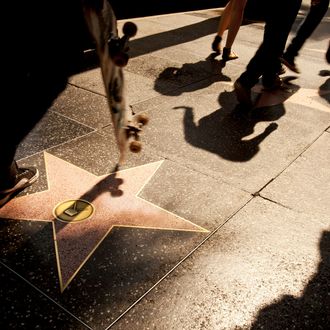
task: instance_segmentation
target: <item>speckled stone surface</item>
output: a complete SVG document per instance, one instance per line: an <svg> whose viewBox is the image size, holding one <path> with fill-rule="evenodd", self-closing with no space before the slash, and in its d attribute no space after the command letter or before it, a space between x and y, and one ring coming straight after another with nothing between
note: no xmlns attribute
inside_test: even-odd
<svg viewBox="0 0 330 330"><path fill-rule="evenodd" d="M153 125L146 133L148 144L163 155L180 162L184 159L189 159L190 165L196 169L202 169L209 174L252 193L259 190L294 160L309 146L330 123L330 112L322 111L299 104L289 102L260 107L254 110L248 117L236 112L237 102L232 87L229 83L217 82L211 84L205 89L204 82L182 89L180 96L163 98L155 105L155 101L137 105L147 110ZM164 127L160 132L159 126Z"/></svg>
<svg viewBox="0 0 330 330"><path fill-rule="evenodd" d="M0 324L5 329L77 329L81 330L90 328L61 308L56 303L50 300L48 296L45 296L39 292L34 287L22 280L15 272L0 264L0 277L1 281L0 292L2 299L0 310L1 312L1 319Z"/></svg>
<svg viewBox="0 0 330 330"><path fill-rule="evenodd" d="M178 260L186 256L195 245L204 237L205 233L182 231L122 228L114 228L96 250L63 293L60 293L56 265L56 258L53 246L51 226L49 222L6 221L1 220L1 229L3 237L8 237L1 243L2 257L2 262L48 296L65 310L67 314L71 313L85 324L94 329L104 329L169 271L175 266ZM8 324L12 314L8 313ZM55 322L54 328L58 326Z"/></svg>
<svg viewBox="0 0 330 330"><path fill-rule="evenodd" d="M266 93L258 83L251 92L256 108L250 113L240 111L233 90L233 84L255 52L263 37L263 22L244 22L232 48L240 57L225 64L211 53L211 46L219 20L219 10L204 11L134 19L139 32L130 42L130 61L124 69L127 91L127 104L136 113L145 112L150 118L141 135L143 149L139 154L129 153L125 164L114 174L119 156L99 68L88 62L81 72L72 76L66 90L60 95L44 118L19 147L16 157L20 166L37 166L40 174L39 180L0 209L1 329L153 329L221 330L246 329L325 329L329 322L329 250L329 138L330 128L329 93L329 67L324 58L324 51L328 45L326 19L307 42L298 59L301 75L295 76L288 70L283 77L288 81L280 91ZM70 198L85 197L96 205L97 212L81 222L65 223L53 217L54 204ZM294 25L296 30L310 1L303 0L304 6ZM77 212L79 217L89 210L87 206ZM124 24L123 20L118 23L119 33Z"/></svg>
<svg viewBox="0 0 330 330"><path fill-rule="evenodd" d="M16 155L16 159L19 159L27 157L47 149L61 144L81 136L88 134L94 130L69 118L50 111L44 116L44 117L27 136L18 148Z"/></svg>
<svg viewBox="0 0 330 330"><path fill-rule="evenodd" d="M256 198L229 221L187 260L169 276L150 294L113 327L113 329L220 329L262 329L325 328L329 321L330 235L328 218L317 218L292 211L268 201Z"/></svg>
<svg viewBox="0 0 330 330"><path fill-rule="evenodd" d="M287 169L275 180L266 187L262 192L262 196L278 202L287 207L297 211L316 215L320 214L328 217L330 226L330 162L330 135L325 133L319 137L309 149L305 152Z"/></svg>
<svg viewBox="0 0 330 330"><path fill-rule="evenodd" d="M100 129L110 124L111 124L111 116L107 101L105 96L99 95L75 86L69 85L65 91L60 95L51 108L52 111L63 115L94 129Z"/></svg>

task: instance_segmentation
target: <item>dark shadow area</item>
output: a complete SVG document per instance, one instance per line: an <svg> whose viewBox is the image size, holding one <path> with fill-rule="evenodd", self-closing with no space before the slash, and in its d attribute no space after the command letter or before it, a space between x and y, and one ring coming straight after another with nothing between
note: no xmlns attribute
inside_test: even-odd
<svg viewBox="0 0 330 330"><path fill-rule="evenodd" d="M327 79L319 88L318 94L323 98L329 103L330 103L330 78L327 78ZM319 72L319 76L324 77L329 77L330 75L330 70L322 70Z"/></svg>
<svg viewBox="0 0 330 330"><path fill-rule="evenodd" d="M330 103L330 78L328 78L319 88L319 92L318 90L319 95L323 98L329 103Z"/></svg>
<svg viewBox="0 0 330 330"><path fill-rule="evenodd" d="M326 77L330 76L330 70L320 70L319 75L319 76Z"/></svg>
<svg viewBox="0 0 330 330"><path fill-rule="evenodd" d="M82 324L73 319L72 314L89 325L94 329L106 329L123 311L128 308L170 270L205 237L205 233L137 228L113 228L79 271L64 292L60 294L58 275L51 223L32 221L13 221L3 219L0 224L0 232L3 238L0 245L2 255L1 262L11 268L16 274L5 273L2 277L3 283L8 282L11 286L0 291L4 293L3 299L6 303L1 306L2 318L4 329L15 329L22 328L22 321L25 329L37 329L38 323L44 329L50 329L58 326L62 329L65 322L70 329L82 329ZM16 275L17 273L36 287L25 285L25 281ZM38 297L39 293L36 288L47 295ZM9 291L15 287L23 290ZM79 240L89 239L82 235ZM61 305L65 310L61 309L55 302ZM28 309L31 317L26 317Z"/></svg>
<svg viewBox="0 0 330 330"><path fill-rule="evenodd" d="M154 88L156 91L164 95L175 96L179 96L184 92L186 93L205 88L218 81L231 81L231 78L222 74L222 69L225 64L220 60L214 59L214 55L212 54L204 60L199 61L195 63L186 63L179 67L169 67L159 74L159 75L155 81ZM196 81L196 77L200 77L197 84L191 83ZM214 79L210 79L209 74L213 74ZM209 73L206 78L205 73ZM185 88L179 88L183 86Z"/></svg>
<svg viewBox="0 0 330 330"><path fill-rule="evenodd" d="M137 21L137 27L138 29L136 38L129 42L129 47L130 49L129 54L130 58L136 57L162 49L195 40L208 35L212 35L216 33L218 27L220 16L206 19L200 22L163 32L139 38L139 27ZM96 53L93 49L93 45L90 39L86 36L85 50L83 54L83 60L79 62L82 64L76 72L92 69L99 66L99 60ZM122 13L123 10L122 5L118 5L118 7L113 9L118 19L123 18L134 18L134 15L131 16L126 13ZM242 25L246 25L252 23L248 20L244 20ZM159 8L159 14L165 14L166 10L162 11ZM167 6L167 10L171 10L171 6ZM119 31L119 35L122 35L122 31ZM88 45L91 49L86 49ZM184 11L182 10L178 10L177 12Z"/></svg>
<svg viewBox="0 0 330 330"><path fill-rule="evenodd" d="M233 106L237 103L234 91L224 91L219 96L220 109L202 118L195 124L193 107L181 106L175 107L175 109L184 109L184 117L183 121L185 138L187 142L196 147L216 154L225 159L236 162L246 162L253 158L258 152L260 143L279 126L273 122L281 118L285 113L285 109L283 102L293 93L284 93L280 92L279 101L273 105L259 107L250 111L241 107L240 105ZM254 133L254 126L260 122L272 122L259 134L250 138L248 136ZM256 98L260 98L263 93L260 93ZM299 89L296 88L293 92Z"/></svg>
<svg viewBox="0 0 330 330"><path fill-rule="evenodd" d="M0 233L2 238L0 242L1 257L1 261L16 272L28 280L33 284L38 286L42 291L50 293L55 293L59 292L60 283L59 283L56 259L56 253L54 247L53 227L51 222L47 221L35 221L8 219L0 218Z"/></svg>
<svg viewBox="0 0 330 330"><path fill-rule="evenodd" d="M199 22L174 29L164 32L158 33L148 36L135 39L130 42L130 50L131 48L130 56L133 57L140 56L150 52L173 46L195 40L202 37L216 33L219 17L211 18ZM211 51L211 44L210 49ZM138 31L137 34L138 37Z"/></svg>
<svg viewBox="0 0 330 330"><path fill-rule="evenodd" d="M265 121L272 121L280 118L286 112L282 104L270 113L255 111L254 116L244 114L244 110L237 106L232 112L226 113L224 109L220 109L200 119L196 125L194 119L193 109L189 107L176 107L176 109L182 108L185 110L184 119L184 131L186 141L195 147L209 151L225 159L236 162L244 162L248 161L256 155L259 150L259 144L272 132L277 129L277 123L272 123L260 134L250 139L243 139L254 132L254 127L258 122ZM226 92L222 93L222 97L234 97L233 92Z"/></svg>
<svg viewBox="0 0 330 330"><path fill-rule="evenodd" d="M167 31L139 38L139 26L137 21L137 37L129 42L129 57L132 58L140 56L162 49L192 41L205 36L215 34L218 26L219 18L216 17L203 20L203 21ZM93 48L93 44L88 36L85 35L86 41L85 48L81 53L81 57L73 70L73 74L86 71L95 68L99 66L99 60L97 54ZM122 36L122 31L119 31L119 35ZM211 52L211 45L210 50Z"/></svg>
<svg viewBox="0 0 330 330"><path fill-rule="evenodd" d="M101 180L93 187L79 198L79 199L86 200L90 202L94 202L92 201L95 200L97 196L105 192L109 192L109 194L113 197L119 197L123 195L125 193L119 188L124 182L124 180L120 178L116 178L118 167L119 166L116 166L111 174L107 175L106 177Z"/></svg>
<svg viewBox="0 0 330 330"><path fill-rule="evenodd" d="M135 228L115 227L99 246L64 292L60 300L70 311L77 301L81 303L76 310L76 315L81 316L86 320L86 315L94 317L91 325L95 328L103 329L116 319L125 309L130 307L138 299L171 269L205 237L205 233L201 233L178 231ZM97 302L90 313L89 305L91 299ZM90 297L84 300L83 297ZM105 310L110 310L106 314Z"/></svg>
<svg viewBox="0 0 330 330"><path fill-rule="evenodd" d="M282 329L329 329L330 321L330 231L324 231L319 244L320 254L320 262L316 273L307 284L301 296L297 297L290 295L285 295L275 302L259 311L257 318L251 328L252 330L263 329L275 330Z"/></svg>
<svg viewBox="0 0 330 330"><path fill-rule="evenodd" d="M0 308L2 329L56 329L67 329L84 330L89 329L81 323L44 296L29 284L20 278L17 274L10 270L0 262L0 279L2 284L0 287L0 293L2 298L2 302Z"/></svg>

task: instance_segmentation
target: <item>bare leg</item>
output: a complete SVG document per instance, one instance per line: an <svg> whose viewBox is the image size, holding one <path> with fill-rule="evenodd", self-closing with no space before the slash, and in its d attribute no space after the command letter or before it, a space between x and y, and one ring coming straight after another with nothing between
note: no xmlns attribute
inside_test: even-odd
<svg viewBox="0 0 330 330"><path fill-rule="evenodd" d="M213 51L219 54L221 53L221 46L222 36L224 32L228 27L231 20L231 18L232 0L230 0L227 4L220 18L219 24L218 26L218 30L211 47Z"/></svg>
<svg viewBox="0 0 330 330"><path fill-rule="evenodd" d="M230 18L230 22L228 28L228 34L226 42L226 48L231 48L242 23L243 18L244 10L247 0L231 0L230 3L232 3L231 8L232 8Z"/></svg>
<svg viewBox="0 0 330 330"><path fill-rule="evenodd" d="M230 0L226 6L221 16L218 28L218 36L222 37L222 36L224 32L228 27L231 21L232 9L233 8L232 3L236 1L237 0Z"/></svg>

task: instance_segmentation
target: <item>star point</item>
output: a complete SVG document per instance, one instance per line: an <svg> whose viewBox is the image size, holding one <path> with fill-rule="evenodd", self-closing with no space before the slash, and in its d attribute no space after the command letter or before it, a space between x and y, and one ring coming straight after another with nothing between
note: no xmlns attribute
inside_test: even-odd
<svg viewBox="0 0 330 330"><path fill-rule="evenodd" d="M179 230L184 231L207 232L207 230L157 206L139 197L139 193L149 181L164 161L156 162L108 174L99 177L50 154L45 153L46 168L49 190L15 198L0 210L0 218L8 218L20 220L51 221L53 226L54 241L60 281L61 291L65 289L99 245L114 227L132 227L165 230ZM74 203L81 200L92 206L93 212L80 221L67 222L58 220L56 213L58 206L64 205L59 212L66 213L66 218L73 219L82 211L86 212L86 206L75 208Z"/></svg>

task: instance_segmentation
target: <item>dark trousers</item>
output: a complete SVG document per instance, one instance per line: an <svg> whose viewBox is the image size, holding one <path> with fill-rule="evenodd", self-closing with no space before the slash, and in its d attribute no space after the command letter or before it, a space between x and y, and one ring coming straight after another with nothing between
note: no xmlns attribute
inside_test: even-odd
<svg viewBox="0 0 330 330"><path fill-rule="evenodd" d="M285 53L288 57L292 59L298 55L300 49L301 49L305 42L311 35L319 24L326 13L328 9L329 5L329 0L320 0L320 2L316 4L311 6L307 15L300 25L295 36L292 40Z"/></svg>
<svg viewBox="0 0 330 330"><path fill-rule="evenodd" d="M301 4L301 0L269 0L265 9L265 23L263 40L257 51L246 67L246 71L242 73L238 80L244 86L251 89L258 81L261 76L266 80L270 81L275 78L280 68L280 58L283 53L287 39L298 12Z"/></svg>
<svg viewBox="0 0 330 330"><path fill-rule="evenodd" d="M14 158L17 147L27 135L41 119L56 98L65 88L67 81L67 76L65 73L59 74L60 70L55 72L46 66L42 71L38 70L29 72L23 71L12 74L11 79L5 82L14 90L9 91L5 97L10 99L3 105L3 114L1 115L0 132L0 190L7 188L13 183L14 177L17 172L17 167ZM15 78L14 82L12 78Z"/></svg>
<svg viewBox="0 0 330 330"><path fill-rule="evenodd" d="M81 45L83 20L79 10L80 0L61 0L45 2L41 0L29 1L18 0L14 2L5 3L10 7L8 12L15 13L12 18L14 29L9 26L3 34L3 45L6 45L1 71L2 79L5 84L3 88L0 118L0 190L8 188L13 182L17 169L14 159L17 147L40 120L57 97L65 88L69 76L79 61L82 52Z"/></svg>

